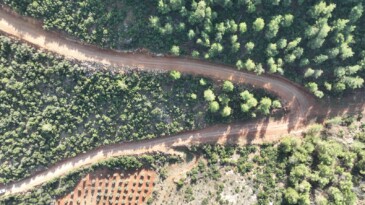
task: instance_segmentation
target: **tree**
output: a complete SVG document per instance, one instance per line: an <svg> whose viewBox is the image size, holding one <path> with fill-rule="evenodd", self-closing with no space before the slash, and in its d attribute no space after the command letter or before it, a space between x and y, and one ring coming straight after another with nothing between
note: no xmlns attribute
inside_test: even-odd
<svg viewBox="0 0 365 205"><path fill-rule="evenodd" d="M171 71L170 72L170 77L174 80L180 79L181 75L181 73L179 71L173 70Z"/></svg>
<svg viewBox="0 0 365 205"><path fill-rule="evenodd" d="M179 46L174 45L174 47L173 45L170 51L173 55L178 56L179 56L180 52L180 50Z"/></svg>
<svg viewBox="0 0 365 205"><path fill-rule="evenodd" d="M220 107L218 102L214 101L213 101L211 102L210 102L209 106L209 110L214 113L218 111Z"/></svg>
<svg viewBox="0 0 365 205"><path fill-rule="evenodd" d="M322 91L318 90L318 87L317 83L313 82L308 82L310 83L307 83L305 87L309 89L310 91L311 92L316 96L319 98L322 98L324 95Z"/></svg>
<svg viewBox="0 0 365 205"><path fill-rule="evenodd" d="M310 16L314 19L319 19L317 18L322 17L327 19L332 16L331 15L332 11L336 8L336 5L335 4L331 4L327 5L326 2L322 1L320 1L320 2L312 7L308 12Z"/></svg>
<svg viewBox="0 0 365 205"><path fill-rule="evenodd" d="M282 21L282 25L285 27L290 27L292 24L294 20L294 16L291 14L286 14L283 19Z"/></svg>
<svg viewBox="0 0 365 205"><path fill-rule="evenodd" d="M243 62L240 60L239 59L236 63L236 68L237 66L238 70L241 70L244 66Z"/></svg>
<svg viewBox="0 0 365 205"><path fill-rule="evenodd" d="M202 87L203 86L207 85L207 83L205 79L203 78L202 77L199 81L199 83Z"/></svg>
<svg viewBox="0 0 365 205"><path fill-rule="evenodd" d="M223 50L223 48L221 44L219 43L213 43L211 46L210 50L208 51L210 55L210 57L212 57L222 52Z"/></svg>
<svg viewBox="0 0 365 205"><path fill-rule="evenodd" d="M285 200L289 203L287 204L297 204L299 199L299 195L296 190L290 187L289 188L285 190L284 196Z"/></svg>
<svg viewBox="0 0 365 205"><path fill-rule="evenodd" d="M267 97L263 97L260 101L260 103L257 109L262 113L265 115L268 115L270 112L270 108L272 104L272 103L271 99Z"/></svg>
<svg viewBox="0 0 365 205"><path fill-rule="evenodd" d="M194 25L201 22L206 18L204 17L209 17L210 12L205 12L209 10L210 9L208 9L205 1L199 1L199 3L195 3L196 2L193 3L193 7L192 9L196 11L191 12L189 18L189 22L193 25Z"/></svg>
<svg viewBox="0 0 365 205"><path fill-rule="evenodd" d="M151 16L149 20L150 22L151 27L156 29L159 28L159 18L156 16Z"/></svg>
<svg viewBox="0 0 365 205"><path fill-rule="evenodd" d="M320 64L327 60L328 60L328 56L326 55L321 54L319 55L314 58L314 62L319 65Z"/></svg>
<svg viewBox="0 0 365 205"><path fill-rule="evenodd" d="M52 124L48 123L44 123L46 124L43 124L41 128L43 132L50 132L54 129L53 128Z"/></svg>
<svg viewBox="0 0 365 205"><path fill-rule="evenodd" d="M359 19L360 19L363 13L363 7L361 3L360 2L357 6L353 7L350 13L350 17L349 18L352 23L354 23Z"/></svg>
<svg viewBox="0 0 365 205"><path fill-rule="evenodd" d="M248 91L246 90L240 93L241 99L245 100L246 101L252 98L253 98L253 94L252 94Z"/></svg>
<svg viewBox="0 0 365 205"><path fill-rule="evenodd" d="M198 51L194 50L193 50L191 54L193 56L191 57L198 58L200 54Z"/></svg>
<svg viewBox="0 0 365 205"><path fill-rule="evenodd" d="M241 111L245 113L249 111L250 109L250 107L246 104L241 104Z"/></svg>
<svg viewBox="0 0 365 205"><path fill-rule="evenodd" d="M256 107L258 103L259 102L255 99L257 98L251 97L253 98L248 99L246 103L250 108Z"/></svg>
<svg viewBox="0 0 365 205"><path fill-rule="evenodd" d="M251 53L255 46L255 44L254 43L250 41L251 42L246 43L245 47L247 52L250 53Z"/></svg>
<svg viewBox="0 0 365 205"><path fill-rule="evenodd" d="M204 91L204 96L205 100L209 102L214 101L216 97L211 89L208 89Z"/></svg>
<svg viewBox="0 0 365 205"><path fill-rule="evenodd" d="M304 76L304 78L307 78L313 76L313 75L315 72L316 71L311 68L309 68L305 71Z"/></svg>
<svg viewBox="0 0 365 205"><path fill-rule="evenodd" d="M275 15L269 23L267 27L266 34L265 32L265 37L269 39L274 38L277 34L279 30L279 26L282 19L282 16L280 15L276 16Z"/></svg>
<svg viewBox="0 0 365 205"><path fill-rule="evenodd" d="M225 81L223 85L223 90L226 92L232 92L234 88L234 87L233 83L229 81Z"/></svg>
<svg viewBox="0 0 365 205"><path fill-rule="evenodd" d="M261 31L264 27L265 25L265 23L263 19L261 18L257 18L253 23L253 30L257 32Z"/></svg>
<svg viewBox="0 0 365 205"><path fill-rule="evenodd" d="M282 106L279 100L274 100L272 103L272 107L276 109L283 107Z"/></svg>
<svg viewBox="0 0 365 205"><path fill-rule="evenodd" d="M221 113L222 117L227 117L231 115L232 111L232 110L229 106L225 106L222 111Z"/></svg>
<svg viewBox="0 0 365 205"><path fill-rule="evenodd" d="M193 40L195 36L195 34L194 30L190 29L188 33L188 36L189 40Z"/></svg>
<svg viewBox="0 0 365 205"><path fill-rule="evenodd" d="M218 95L219 103L220 101L222 105L228 105L228 104L230 101L230 99L227 95L223 94L219 96Z"/></svg>
<svg viewBox="0 0 365 205"><path fill-rule="evenodd" d="M241 34L245 33L247 30L247 24L245 22L241 22L239 25L239 30Z"/></svg>
<svg viewBox="0 0 365 205"><path fill-rule="evenodd" d="M268 46L266 50L266 53L268 57L273 57L277 55L278 53L277 49L277 45L275 43L272 43L268 44Z"/></svg>
<svg viewBox="0 0 365 205"><path fill-rule="evenodd" d="M279 49L284 49L287 45L287 40L282 38L278 40L277 43L276 43Z"/></svg>
<svg viewBox="0 0 365 205"><path fill-rule="evenodd" d="M246 70L251 71L253 71L255 67L255 64L253 60L249 59L248 59L245 64L245 66L244 66Z"/></svg>

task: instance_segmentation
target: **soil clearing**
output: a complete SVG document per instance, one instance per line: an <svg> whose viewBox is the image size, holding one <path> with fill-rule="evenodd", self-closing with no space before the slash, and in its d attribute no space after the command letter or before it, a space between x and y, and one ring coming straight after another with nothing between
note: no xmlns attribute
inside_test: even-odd
<svg viewBox="0 0 365 205"><path fill-rule="evenodd" d="M50 180L61 176L75 169L80 168L111 157L125 155L137 155L158 152L163 152L169 154L176 154L175 147L188 146L203 143L227 143L243 145L277 141L284 135L301 133L302 129L310 122L315 121L323 116L331 116L338 114L364 112L364 101L356 101L354 105L337 108L331 109L329 102L320 103L302 87L280 76L266 74L258 76L254 73L241 72L231 67L220 64L214 64L204 61L188 58L166 57L154 57L149 55L120 52L112 50L107 50L84 44L71 40L60 34L43 30L41 23L31 18L20 16L3 8L0 12L0 31L8 35L18 38L39 48L62 55L69 59L99 63L120 67L132 67L149 71L170 70L175 70L185 73L203 76L219 80L229 80L236 83L250 84L255 87L264 89L277 95L283 102L290 112L281 119L269 118L254 120L249 123L241 123L225 125L217 125L206 129L183 133L177 135L135 142L104 146L69 159L64 160L33 176L5 186L0 185L0 189L5 189L5 195L24 192Z"/></svg>

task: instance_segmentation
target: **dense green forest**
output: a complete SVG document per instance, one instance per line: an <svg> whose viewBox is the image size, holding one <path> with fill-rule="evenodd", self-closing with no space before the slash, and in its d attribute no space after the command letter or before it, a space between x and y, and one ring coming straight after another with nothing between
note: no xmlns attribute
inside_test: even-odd
<svg viewBox="0 0 365 205"><path fill-rule="evenodd" d="M85 41L106 47L125 49L146 47L156 52L171 53L175 55L185 55L224 62L237 66L237 68L260 73L266 72L283 74L291 79L304 85L318 97L322 97L325 92L336 94L344 91L358 88L363 86L365 73L365 41L364 32L365 18L363 14L364 0L358 0L207 0L106 0L58 0L54 1L32 0L1 0L5 3L21 13L43 19L47 30L54 28L64 31Z"/></svg>
<svg viewBox="0 0 365 205"><path fill-rule="evenodd" d="M82 177L99 169L117 170L121 170L127 172L132 172L136 170L143 169L153 169L158 171L156 168L172 163L177 162L179 159L172 156L166 156L158 154L153 155L134 157L124 157L112 158L108 160L100 162L90 167L76 170L60 178L54 179L39 187L25 194L14 195L6 197L0 200L0 205L27 205L31 204L42 205L47 205L55 203L55 199L63 196L75 187Z"/></svg>
<svg viewBox="0 0 365 205"><path fill-rule="evenodd" d="M358 204L359 200L364 201L365 185L365 123L360 121L363 116L350 116L342 118L338 117L327 121L324 128L320 125L315 125L308 129L303 138L293 137L288 137L276 144L266 144L259 146L236 147L217 145L206 145L191 148L190 152L203 156L208 162L208 167L201 162L187 174L186 183L177 182L178 187L191 185L202 179L203 174L212 180L220 178L219 167L225 167L246 176L248 180L253 180L257 196L257 204L296 204L307 205L311 204L326 205L332 204L339 205L351 205ZM167 156L153 155L154 156L130 157L122 157L105 161L88 168L76 171L39 187L24 195L16 195L3 199L0 204L49 204L56 198L63 195L73 188L84 175L100 168L119 169L129 171L145 167L153 168L160 167L166 163L175 162L179 159ZM217 202L221 204L227 203L222 199L216 198ZM240 155L238 159L231 158L236 154Z"/></svg>
<svg viewBox="0 0 365 205"><path fill-rule="evenodd" d="M0 152L0 184L25 177L33 171L41 170L62 159L75 156L98 146L120 142L153 138L204 127L208 124L215 123L249 119L259 114L268 116L273 108L277 109L281 107L280 102L263 91L251 89L242 85L235 85L228 81L219 83L207 79L185 75L175 71L168 73L156 73L140 72L123 68L112 68L108 71L97 71L99 65L92 66L88 65L79 65L15 42L6 37L0 37L0 139L1 143ZM118 70L125 73L112 73L112 70Z"/></svg>
<svg viewBox="0 0 365 205"><path fill-rule="evenodd" d="M256 184L253 189L257 195L258 204L293 204L307 205L312 204L325 205L329 204L340 205L346 205L363 204L357 201L365 201L365 123L361 121L362 116L351 116L349 117L338 117L327 121L324 128L320 125L314 125L307 130L303 139L296 137L283 138L278 144L267 144L260 146L232 147L227 146L207 145L192 149L208 160L208 167L198 166L190 171L186 180L193 184L203 176L207 176L212 180L219 179L219 167L227 167L240 173ZM239 159L231 159L234 154L240 155ZM220 204L225 204L224 200L217 198ZM179 186L190 186L181 184Z"/></svg>

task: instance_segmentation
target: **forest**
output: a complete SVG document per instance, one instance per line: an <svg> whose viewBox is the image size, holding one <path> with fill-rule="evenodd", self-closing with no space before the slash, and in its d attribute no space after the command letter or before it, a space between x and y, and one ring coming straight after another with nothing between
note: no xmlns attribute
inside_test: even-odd
<svg viewBox="0 0 365 205"><path fill-rule="evenodd" d="M253 181L255 193L257 197L257 204L293 204L307 205L315 203L321 205L347 205L358 204L359 200L364 200L365 188L364 184L365 178L365 124L361 121L362 115L357 116L337 117L326 121L324 125L314 125L306 130L303 138L288 136L277 143L269 144L244 146L244 147L224 145L203 145L191 147L189 153L202 157L208 162L207 167L201 160L197 166L187 173L187 178L176 182L177 190L184 186L193 186L198 180L202 180L202 176L206 176L210 180L216 180L220 177L219 168L225 168L239 173L249 180ZM65 176L51 181L25 194L12 196L0 200L0 204L49 204L56 198L62 196L74 187L83 176L97 169L106 168L113 170L120 169L131 171L142 168L160 168L164 165L178 162L181 159L171 156L166 156L159 154L150 156L113 158L84 169L74 171ZM221 197L214 199L220 204L227 204ZM195 197L193 191L187 199L187 203ZM163 180L163 169L157 169L157 170ZM239 158L233 159L233 155L238 154Z"/></svg>
<svg viewBox="0 0 365 205"><path fill-rule="evenodd" d="M210 124L221 123L251 119L259 115L269 115L271 111L280 109L282 105L274 96L267 94L261 90L256 90L244 85L236 85L228 81L222 82L216 82L203 78L184 75L176 71L161 73L153 73L137 71L127 68L110 68L108 72L96 65L83 65L65 60L50 53L39 51L3 36L0 39L0 113L2 117L0 121L0 183L6 183L23 178L36 171L42 170L59 161L93 149L102 145L153 138L175 134L180 132L203 128Z"/></svg>
<svg viewBox="0 0 365 205"><path fill-rule="evenodd" d="M365 49L364 27L365 19L363 14L364 6L364 0L311 0L307 1L299 0L150 0L135 1L125 0L64 0L49 1L35 0L2 0L4 4L8 5L20 13L42 19L45 29L58 29L86 42L109 48L114 48L123 50L141 48L147 48L154 52L169 53L173 55L184 55L231 64L239 69L259 73L277 73L303 85L316 96L320 98L326 94L337 95L349 90L360 88L364 85Z"/></svg>

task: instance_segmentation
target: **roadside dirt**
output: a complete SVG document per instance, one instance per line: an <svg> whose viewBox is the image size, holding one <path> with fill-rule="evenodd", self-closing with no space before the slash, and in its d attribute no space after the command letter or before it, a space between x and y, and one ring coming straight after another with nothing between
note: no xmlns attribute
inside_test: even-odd
<svg viewBox="0 0 365 205"><path fill-rule="evenodd" d="M229 66L188 58L164 57L154 57L149 55L120 52L112 50L101 49L94 46L79 43L57 33L44 31L41 24L33 19L22 17L14 13L0 9L0 31L8 35L15 37L36 47L62 55L69 59L93 62L122 67L133 67L150 71L169 70L175 70L190 74L204 76L219 80L228 80L238 83L250 84L258 88L262 88L279 96L290 112L280 119L269 118L261 119L242 124L217 125L206 129L183 133L177 135L142 141L104 146L58 163L41 172L37 173L31 177L5 186L0 186L6 190L5 195L23 192L40 185L54 178L60 177L71 170L86 166L111 157L125 155L137 155L158 152L163 152L169 154L178 154L173 148L183 146L189 146L202 143L224 143L244 145L249 144L257 144L279 140L283 135L292 134L299 134L307 123L320 120L325 117L346 113L364 112L364 101L357 101L350 107L330 107L328 102L320 103L302 87L280 76L264 74L259 76L253 73L241 72Z"/></svg>

